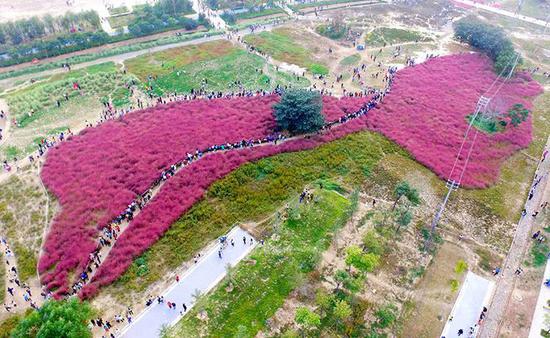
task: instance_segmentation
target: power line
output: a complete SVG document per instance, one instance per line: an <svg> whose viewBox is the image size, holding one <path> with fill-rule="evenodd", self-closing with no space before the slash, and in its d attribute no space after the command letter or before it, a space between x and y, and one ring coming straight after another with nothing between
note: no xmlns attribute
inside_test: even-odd
<svg viewBox="0 0 550 338"><path fill-rule="evenodd" d="M453 175L458 164L464 148L470 134L471 129L475 120L480 113L483 115L486 111L489 103L498 93L506 82L510 79L519 60L519 52L515 58L507 76L505 77L492 95L488 94L510 64L511 59L503 69L499 75L485 92L478 100L475 111L470 120L454 162L453 166L447 180L446 185L448 190L440 206L431 223L431 229L429 238L426 245L426 249L430 248L432 243L435 230L444 211L451 194L451 192L457 190L460 186L463 177L465 173L479 132L477 128L472 141L463 165L457 180L453 179Z"/></svg>

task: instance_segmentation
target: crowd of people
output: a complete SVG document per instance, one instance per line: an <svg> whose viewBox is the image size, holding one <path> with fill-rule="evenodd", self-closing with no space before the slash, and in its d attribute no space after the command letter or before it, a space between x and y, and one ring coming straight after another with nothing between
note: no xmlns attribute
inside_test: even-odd
<svg viewBox="0 0 550 338"><path fill-rule="evenodd" d="M7 312L16 312L18 309L18 301L20 306L27 306L34 309L38 309L40 303L52 297L52 293L41 290L39 302L37 299L33 299L33 293L30 286L24 282L20 280L13 253L5 238L1 238L0 242L5 259L7 279L7 283L6 287L7 293L3 304L4 308ZM23 299L24 305L21 305L20 301L19 297Z"/></svg>

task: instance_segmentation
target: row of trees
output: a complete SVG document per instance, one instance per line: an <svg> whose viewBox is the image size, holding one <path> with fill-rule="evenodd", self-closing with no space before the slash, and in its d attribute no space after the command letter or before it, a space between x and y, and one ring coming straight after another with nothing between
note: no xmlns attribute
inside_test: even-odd
<svg viewBox="0 0 550 338"><path fill-rule="evenodd" d="M35 16L28 19L24 19L0 24L0 44L10 44L17 45L35 40L36 39L64 33L80 31L94 31L100 29L100 20L98 15L95 11L91 10L76 14L68 11L65 15L54 17L48 14L42 17Z"/></svg>
<svg viewBox="0 0 550 338"><path fill-rule="evenodd" d="M99 46L109 43L121 41L135 37L139 37L173 29L182 28L189 31L196 29L200 25L208 26L208 22L203 15L199 16L199 20L195 20L182 16L191 10L191 4L186 0L161 0L154 6L145 6L137 12L136 18L133 23L128 26L129 33L110 36L101 30L97 30L93 32L78 32L62 34L50 39L38 39L28 43L17 45L7 46L7 49L0 50L0 54L4 54L4 58L0 58L0 67L8 66L30 61L34 59L41 59Z"/></svg>
<svg viewBox="0 0 550 338"><path fill-rule="evenodd" d="M472 16L459 20L453 25L455 36L460 41L465 42L487 54L493 60L496 72L505 76L509 74L512 69L515 60L518 54L514 49L512 42L501 28L488 24ZM521 64L521 57L517 62Z"/></svg>

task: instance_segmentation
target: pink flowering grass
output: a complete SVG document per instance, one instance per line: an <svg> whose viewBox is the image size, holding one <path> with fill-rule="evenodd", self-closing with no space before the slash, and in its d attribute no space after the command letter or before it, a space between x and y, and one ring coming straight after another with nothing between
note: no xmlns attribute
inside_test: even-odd
<svg viewBox="0 0 550 338"><path fill-rule="evenodd" d="M398 72L390 94L382 104L377 113L369 114L368 119L374 130L379 131L408 150L416 160L429 168L444 180L448 178L467 127L466 116L474 112L477 101L496 77L489 59L478 54L463 54L432 59L422 64ZM482 188L494 183L499 178L499 169L502 163L517 150L528 146L532 137L532 125L530 116L528 121L514 128L510 126L503 132L490 135L479 132L462 184L467 187ZM525 73L520 73L502 87L493 100L500 106L500 112L505 113L514 103L520 103L532 110L532 103L527 99L542 92L542 88ZM456 167L464 168L466 151ZM472 130L468 140L472 140L476 130ZM458 179L458 172L454 172L452 179ZM469 149L471 142L466 142L465 149ZM489 92L494 93L496 88Z"/></svg>
<svg viewBox="0 0 550 338"><path fill-rule="evenodd" d="M75 137L50 153L42 175L46 184L60 199L62 211L55 219L45 244L45 254L39 259L43 282L61 292L66 290L69 272L84 268L89 252L95 248L98 229L123 210L136 194L144 191L164 168L180 159L188 152L214 144L266 136L274 126L270 108L278 97L202 101L172 104L131 114L121 122L111 122ZM478 98L495 78L490 60L477 54L462 54L434 59L398 72L391 91L377 109L371 110L367 115L322 134L277 145L269 145L209 155L183 169L165 183L161 190L133 221L119 239L89 285L82 290L81 296L90 297L101 287L114 281L128 268L132 260L157 241L176 220L201 198L210 185L244 163L280 153L309 149L357 131L371 130L380 132L404 147L420 162L446 180L468 124L465 117L473 112ZM515 151L528 145L531 139L531 119L516 128L509 127L502 133L489 135L480 132L462 184L468 187L484 187L496 181L501 163ZM526 74L519 74L514 80L503 86L497 101L504 107L519 102L530 108L529 98L541 92L541 87ZM357 109L366 98L347 98L340 100L325 96L323 114L331 121ZM458 167L465 165L461 158Z"/></svg>
<svg viewBox="0 0 550 338"><path fill-rule="evenodd" d="M65 293L70 282L66 279L70 271L81 271L86 265L89 253L97 246L98 231L121 212L137 195L144 192L160 174L162 170L198 149L204 149L212 145L264 137L273 132L274 124L271 106L280 99L277 95L263 97L204 100L173 103L130 114L119 121L109 121L99 127L88 129L49 152L42 174L43 181L59 199L63 210L55 218L44 245L44 252L39 262L42 283L61 294ZM323 98L327 119L335 119L360 107L362 100L345 101L339 108L340 100L330 97Z"/></svg>

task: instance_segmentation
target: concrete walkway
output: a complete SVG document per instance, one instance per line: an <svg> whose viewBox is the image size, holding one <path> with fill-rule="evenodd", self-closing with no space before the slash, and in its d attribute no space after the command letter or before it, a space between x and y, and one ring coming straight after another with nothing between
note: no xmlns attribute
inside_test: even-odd
<svg viewBox="0 0 550 338"><path fill-rule="evenodd" d="M545 21L538 19L526 16L520 14L516 14L512 12L487 5L475 2L468 0L451 0L454 2L462 4L480 9L502 15L521 20L522 21L530 23L544 27L546 27L548 23Z"/></svg>
<svg viewBox="0 0 550 338"><path fill-rule="evenodd" d="M537 338L541 337L540 333L542 329L548 330L550 326L545 324L545 316L550 313L550 308L544 308L548 307L547 302L550 298L550 287L545 286L543 282L550 278L550 259L547 263L545 271L543 280L541 282L541 287L533 317L529 334L529 338Z"/></svg>
<svg viewBox="0 0 550 338"><path fill-rule="evenodd" d="M548 181L550 174L550 160L548 155L544 155L550 147L550 136L543 150L543 154L536 170L532 185L530 189L530 196L525 203L526 216L520 218L514 236L512 243L502 267L494 292L487 317L481 329L479 337L484 338L495 337L499 337L500 328L508 307L509 300L515 287L516 282L519 277L515 274L516 269L522 265L526 251L530 243L535 219L531 215L536 211L540 211L540 206L543 201L546 194L546 190L550 188Z"/></svg>
<svg viewBox="0 0 550 338"><path fill-rule="evenodd" d="M478 328L477 324L484 307L488 305L494 286L494 282L488 280L469 271L468 272L466 278L447 322L444 328L441 336L447 338L453 338L458 337L459 330L463 330L463 334L459 337L473 337L477 332ZM470 328L474 328L474 332L470 335Z"/></svg>
<svg viewBox="0 0 550 338"><path fill-rule="evenodd" d="M131 338L145 337L149 338L158 337L161 329L165 326L175 325L186 313L180 314L183 309L182 303L186 304L188 313L195 302L193 295L197 293L197 289L202 294L209 292L226 274L226 268L228 264L234 266L246 256L256 246L257 242L250 243L251 236L245 231L239 227L235 227L227 235L228 244L222 251L222 258L217 257L220 245L215 246L201 258L199 262L182 275L179 282L175 282L164 294L164 303L159 304L156 299L152 305L147 308L128 326L122 330L120 337ZM176 303L176 309L171 309L167 306L167 302ZM232 238L234 242L234 247L229 243ZM246 244L243 243L243 236L246 237Z"/></svg>

